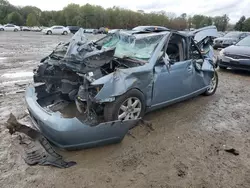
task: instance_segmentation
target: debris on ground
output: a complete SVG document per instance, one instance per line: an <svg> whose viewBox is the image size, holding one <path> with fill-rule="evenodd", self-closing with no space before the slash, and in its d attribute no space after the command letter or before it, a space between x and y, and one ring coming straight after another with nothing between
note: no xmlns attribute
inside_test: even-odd
<svg viewBox="0 0 250 188"><path fill-rule="evenodd" d="M53 148L45 137L41 135L38 131L29 127L18 122L15 116L11 113L9 118L7 121L6 126L9 131L11 135L17 132L23 133L32 139L28 140L30 141L24 140L22 136L19 136L19 140L21 145L23 146L25 155L26 155L24 159L27 164L30 165L43 165L41 166L49 165L54 166L60 168L68 168L75 165L77 163L72 161L68 162L64 161L61 155L58 154Z"/></svg>
<svg viewBox="0 0 250 188"><path fill-rule="evenodd" d="M232 154L236 156L239 155L239 151L233 148L229 148L231 149L224 149L225 151Z"/></svg>

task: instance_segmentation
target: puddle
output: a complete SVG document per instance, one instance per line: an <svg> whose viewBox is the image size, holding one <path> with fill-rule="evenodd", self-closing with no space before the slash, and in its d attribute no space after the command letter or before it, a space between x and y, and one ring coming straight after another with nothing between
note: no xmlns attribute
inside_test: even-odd
<svg viewBox="0 0 250 188"><path fill-rule="evenodd" d="M13 73L6 73L0 76L2 77L11 78L26 77L32 77L33 76L33 72L17 72Z"/></svg>

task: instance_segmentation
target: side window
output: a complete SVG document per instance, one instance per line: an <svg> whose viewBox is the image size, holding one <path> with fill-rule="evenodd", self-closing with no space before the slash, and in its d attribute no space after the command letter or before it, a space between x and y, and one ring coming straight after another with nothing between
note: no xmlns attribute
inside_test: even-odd
<svg viewBox="0 0 250 188"><path fill-rule="evenodd" d="M180 62L186 60L185 45L185 40L182 36L175 34L173 34L170 39L167 47L166 52L171 62L176 63L176 62Z"/></svg>
<svg viewBox="0 0 250 188"><path fill-rule="evenodd" d="M199 49L193 40L191 39L190 49L189 53L190 59L194 59L198 60L199 59L203 59L202 55L201 54Z"/></svg>

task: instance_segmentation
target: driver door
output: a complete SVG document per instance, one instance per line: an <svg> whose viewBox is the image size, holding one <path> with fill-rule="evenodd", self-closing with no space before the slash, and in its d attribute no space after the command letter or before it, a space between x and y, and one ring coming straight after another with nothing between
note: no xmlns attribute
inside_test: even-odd
<svg viewBox="0 0 250 188"><path fill-rule="evenodd" d="M154 71L154 82L153 91L152 106L165 105L175 102L180 101L191 93L192 93L192 83L194 72L194 67L192 61L193 60L183 60L185 61L176 62L168 68L167 67L167 66L164 62L160 62L155 66Z"/></svg>
<svg viewBox="0 0 250 188"><path fill-rule="evenodd" d="M162 106L177 102L183 100L187 98L192 94L193 90L193 80L195 76L195 69L194 65L193 60L188 58L187 45L187 39L175 33L171 37L169 41L162 50L165 58L165 63L162 57L156 63L154 69L154 82L153 89L152 106Z"/></svg>

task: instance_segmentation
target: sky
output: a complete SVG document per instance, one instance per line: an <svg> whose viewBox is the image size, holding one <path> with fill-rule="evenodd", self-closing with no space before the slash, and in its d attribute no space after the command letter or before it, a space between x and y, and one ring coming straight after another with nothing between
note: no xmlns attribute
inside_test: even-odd
<svg viewBox="0 0 250 188"><path fill-rule="evenodd" d="M230 16L230 23L234 23L238 21L241 16L244 15L247 17L250 17L250 0L123 0L125 1L117 0L56 0L9 0L10 3L14 5L24 6L29 5L35 6L43 10L60 10L64 7L71 3L83 5L87 3L101 6L105 8L116 6L133 10L144 10L145 12L158 11L165 10L163 11L175 13L177 16L183 13L187 13L188 15L201 14L209 16L214 16L226 14Z"/></svg>

